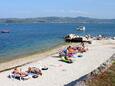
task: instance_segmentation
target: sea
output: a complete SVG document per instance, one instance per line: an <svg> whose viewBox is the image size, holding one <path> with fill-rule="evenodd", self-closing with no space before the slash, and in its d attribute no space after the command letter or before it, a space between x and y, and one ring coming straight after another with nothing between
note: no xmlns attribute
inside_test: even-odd
<svg viewBox="0 0 115 86"><path fill-rule="evenodd" d="M11 32L7 33L0 33L0 62L9 61L9 60L19 58L20 55L20 58L25 55L28 55L33 53L40 52L47 50L62 44L65 43L64 38L66 35L71 33L83 36L84 35L89 34L93 36L97 36L97 35L101 34L108 37L114 37L115 35L115 24L82 24L83 27L84 25L86 29L86 30L82 32L83 31L77 31L76 28L81 25L81 24L73 23L28 23L30 24L27 23L23 24L0 24L0 31L3 30L8 30Z"/></svg>

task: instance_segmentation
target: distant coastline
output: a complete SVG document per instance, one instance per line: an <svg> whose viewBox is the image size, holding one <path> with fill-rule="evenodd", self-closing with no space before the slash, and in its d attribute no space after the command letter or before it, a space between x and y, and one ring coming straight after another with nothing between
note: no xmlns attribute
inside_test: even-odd
<svg viewBox="0 0 115 86"><path fill-rule="evenodd" d="M86 17L38 17L34 18L0 18L0 23L84 23L82 24L91 23L115 23L115 19L101 19Z"/></svg>

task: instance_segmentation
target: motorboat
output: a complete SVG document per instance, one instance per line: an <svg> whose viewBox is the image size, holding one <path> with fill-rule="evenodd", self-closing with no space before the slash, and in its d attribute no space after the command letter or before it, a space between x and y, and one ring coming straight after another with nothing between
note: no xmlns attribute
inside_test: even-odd
<svg viewBox="0 0 115 86"><path fill-rule="evenodd" d="M86 39L85 37L74 34L69 34L64 37L66 43L67 42L86 42L90 44L91 44L91 41Z"/></svg>
<svg viewBox="0 0 115 86"><path fill-rule="evenodd" d="M77 29L77 31L85 31L85 26L79 26Z"/></svg>
<svg viewBox="0 0 115 86"><path fill-rule="evenodd" d="M69 42L82 42L83 41L82 37L79 36L74 34L69 34L63 38L66 40L64 41Z"/></svg>
<svg viewBox="0 0 115 86"><path fill-rule="evenodd" d="M10 33L10 30L1 30L0 32L3 33Z"/></svg>

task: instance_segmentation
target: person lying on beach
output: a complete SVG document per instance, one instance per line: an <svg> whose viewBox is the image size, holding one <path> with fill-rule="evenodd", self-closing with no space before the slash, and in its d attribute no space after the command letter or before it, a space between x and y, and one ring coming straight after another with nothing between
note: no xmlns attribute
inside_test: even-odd
<svg viewBox="0 0 115 86"><path fill-rule="evenodd" d="M84 43L82 42L81 41L81 46L75 47L73 48L79 51L78 52L82 53L87 51L89 49L87 48L86 48Z"/></svg>
<svg viewBox="0 0 115 86"><path fill-rule="evenodd" d="M79 51L78 52L82 53L87 51L88 49L89 48L77 47L75 48Z"/></svg>
<svg viewBox="0 0 115 86"><path fill-rule="evenodd" d="M70 46L68 48L67 46L68 53L75 53L76 52L74 48Z"/></svg>
<svg viewBox="0 0 115 86"><path fill-rule="evenodd" d="M68 48L67 46L67 53L70 54L75 54L77 52L76 49L72 48L74 47L69 46Z"/></svg>
<svg viewBox="0 0 115 86"><path fill-rule="evenodd" d="M42 75L42 73L40 69L35 67L29 67L27 72L30 73L38 74Z"/></svg>
<svg viewBox="0 0 115 86"><path fill-rule="evenodd" d="M16 69L15 67L12 73L15 74L17 74L22 77L24 77L28 75L28 73L27 72L23 72L20 68L16 67Z"/></svg>

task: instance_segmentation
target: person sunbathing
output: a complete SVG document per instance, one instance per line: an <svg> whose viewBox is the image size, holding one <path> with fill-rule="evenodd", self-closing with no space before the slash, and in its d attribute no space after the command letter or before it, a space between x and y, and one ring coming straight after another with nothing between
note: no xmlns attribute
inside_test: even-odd
<svg viewBox="0 0 115 86"><path fill-rule="evenodd" d="M17 67L13 70L13 72L11 73L16 74L22 77L29 75L27 74L29 73L21 71L21 69Z"/></svg>
<svg viewBox="0 0 115 86"><path fill-rule="evenodd" d="M84 42L81 42L81 46L74 47L74 49L78 52L82 53L87 51L88 49L87 47L86 49Z"/></svg>
<svg viewBox="0 0 115 86"><path fill-rule="evenodd" d="M42 73L40 69L35 67L29 67L27 72L30 73L38 74L42 75Z"/></svg>
<svg viewBox="0 0 115 86"><path fill-rule="evenodd" d="M82 53L87 51L89 49L85 47L77 47L78 52Z"/></svg>
<svg viewBox="0 0 115 86"><path fill-rule="evenodd" d="M69 54L73 54L77 52L76 51L73 47L69 46L67 49L67 51Z"/></svg>

